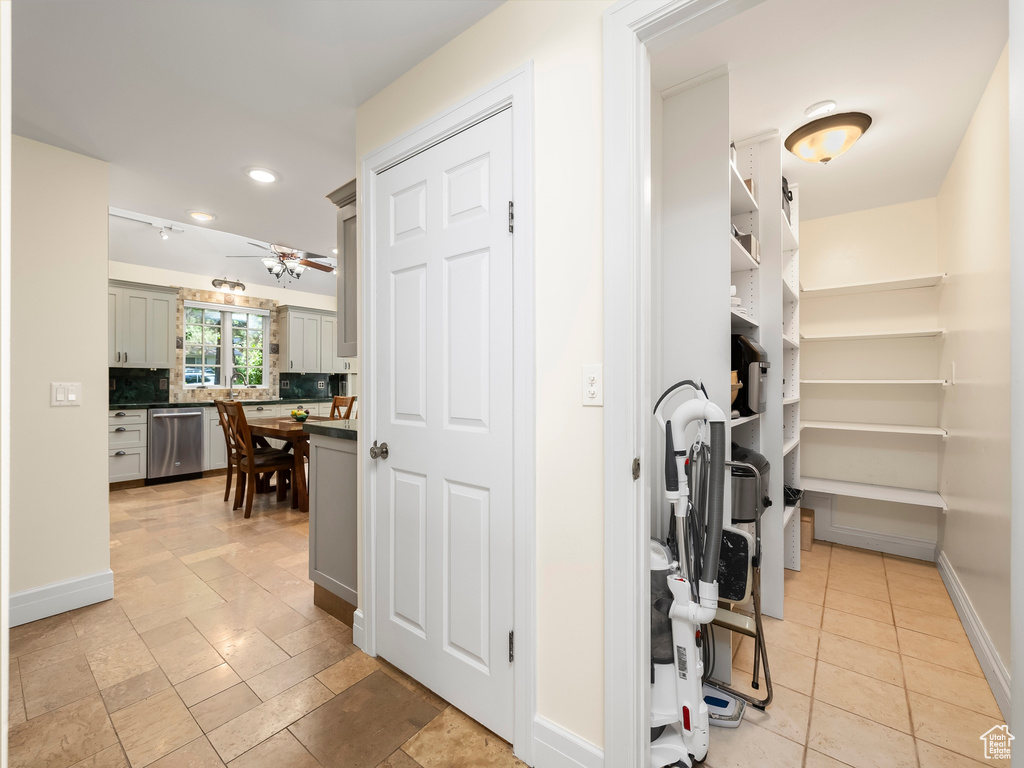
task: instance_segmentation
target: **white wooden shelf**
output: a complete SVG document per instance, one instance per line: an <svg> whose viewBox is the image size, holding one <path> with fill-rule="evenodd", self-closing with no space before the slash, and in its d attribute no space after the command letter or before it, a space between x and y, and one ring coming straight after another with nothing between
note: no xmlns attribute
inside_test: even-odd
<svg viewBox="0 0 1024 768"><path fill-rule="evenodd" d="M784 277L782 281L783 287L783 299L784 303L788 303L797 301L798 297L797 293L793 289L786 280Z"/></svg>
<svg viewBox="0 0 1024 768"><path fill-rule="evenodd" d="M754 319L746 315L739 313L733 308L731 311L732 322L734 327L753 328L759 327L759 323Z"/></svg>
<svg viewBox="0 0 1024 768"><path fill-rule="evenodd" d="M783 523L783 529L787 528L794 517L799 517L795 514L798 508L797 506L788 506L784 508Z"/></svg>
<svg viewBox="0 0 1024 768"><path fill-rule="evenodd" d="M801 477L801 484L803 491L853 497L947 509L946 502L938 493L934 492L829 479L810 477Z"/></svg>
<svg viewBox="0 0 1024 768"><path fill-rule="evenodd" d="M731 272L735 273L738 272L754 270L759 268L759 264L741 244L736 237L730 235L731 265Z"/></svg>
<svg viewBox="0 0 1024 768"><path fill-rule="evenodd" d="M820 380L802 379L800 384L819 385L930 385L945 386L948 382L942 379L826 379Z"/></svg>
<svg viewBox="0 0 1024 768"><path fill-rule="evenodd" d="M798 249L798 239L790 223L787 219L784 212L780 210L783 238L783 251L792 251Z"/></svg>
<svg viewBox="0 0 1024 768"><path fill-rule="evenodd" d="M790 453L798 446L800 442L800 438L796 437L788 440L785 440L783 444L783 455L784 457Z"/></svg>
<svg viewBox="0 0 1024 768"><path fill-rule="evenodd" d="M730 423L731 427L735 427L755 421L760 418L760 414L752 414L754 415L744 416L745 417L732 418Z"/></svg>
<svg viewBox="0 0 1024 768"><path fill-rule="evenodd" d="M795 396L797 397L783 398L783 405L786 406L795 404L800 402L800 396Z"/></svg>
<svg viewBox="0 0 1024 768"><path fill-rule="evenodd" d="M800 429L814 429L838 431L852 431L899 434L935 436L943 437L947 435L946 431L937 427L906 425L861 423L849 422L809 421L803 421Z"/></svg>
<svg viewBox="0 0 1024 768"><path fill-rule="evenodd" d="M738 170L730 162L731 177L730 184L731 206L731 216L735 216L752 212L757 211L758 207L756 202L750 193L739 174Z"/></svg>
<svg viewBox="0 0 1024 768"><path fill-rule="evenodd" d="M882 292L920 288L933 287L943 282L946 274L930 274L902 279L807 289L801 292L801 297L810 298L867 293Z"/></svg>
<svg viewBox="0 0 1024 768"><path fill-rule="evenodd" d="M783 346L792 349L799 349L800 345L799 342L786 335L782 335Z"/></svg>
<svg viewBox="0 0 1024 768"><path fill-rule="evenodd" d="M839 341L862 340L875 340L917 338L939 337L945 334L945 329L924 329L920 330L883 332L855 334L800 335L802 341Z"/></svg>

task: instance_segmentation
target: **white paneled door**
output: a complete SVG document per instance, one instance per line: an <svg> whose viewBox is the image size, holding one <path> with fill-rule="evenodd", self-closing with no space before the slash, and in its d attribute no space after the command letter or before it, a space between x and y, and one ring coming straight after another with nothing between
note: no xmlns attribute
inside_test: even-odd
<svg viewBox="0 0 1024 768"><path fill-rule="evenodd" d="M388 443L388 457L376 459L376 652L509 741L513 734L513 669L509 646L513 617L513 558L512 237L509 220L512 180L511 112L507 109L381 173L375 191L377 311L376 423L369 439Z"/></svg>

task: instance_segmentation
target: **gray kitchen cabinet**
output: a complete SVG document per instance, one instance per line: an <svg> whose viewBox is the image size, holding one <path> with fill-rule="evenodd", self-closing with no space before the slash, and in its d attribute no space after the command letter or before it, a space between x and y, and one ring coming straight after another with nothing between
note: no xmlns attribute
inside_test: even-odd
<svg viewBox="0 0 1024 768"><path fill-rule="evenodd" d="M147 286L128 283L112 282L108 286L108 365L112 367L130 367L171 368L175 366L176 352L175 338L177 315L177 290L158 286Z"/></svg>
<svg viewBox="0 0 1024 768"><path fill-rule="evenodd" d="M137 448L113 449L108 451L108 482L112 483L143 479L147 477L147 450L144 446Z"/></svg>
<svg viewBox="0 0 1024 768"><path fill-rule="evenodd" d="M119 411L111 411L108 415L108 482L112 483L143 479L147 478L147 411L143 409L126 409Z"/></svg>
<svg viewBox="0 0 1024 768"><path fill-rule="evenodd" d="M217 408L205 408L205 415L206 424L204 453L205 459L204 470L226 469L228 463L226 443Z"/></svg>
<svg viewBox="0 0 1024 768"><path fill-rule="evenodd" d="M281 307L279 317L281 345L280 354L280 368L282 372L315 373L321 372L321 315L314 310L292 307Z"/></svg>
<svg viewBox="0 0 1024 768"><path fill-rule="evenodd" d="M339 209L337 216L338 264L337 266L337 310L338 334L335 354L339 357L355 357L358 353L358 343L357 292L358 280L356 194L356 183L354 179L328 196Z"/></svg>
<svg viewBox="0 0 1024 768"><path fill-rule="evenodd" d="M354 606L358 605L357 584L357 506L356 483L358 467L356 441L326 437L314 434L311 438L309 460L309 516L310 528L309 571L311 580Z"/></svg>

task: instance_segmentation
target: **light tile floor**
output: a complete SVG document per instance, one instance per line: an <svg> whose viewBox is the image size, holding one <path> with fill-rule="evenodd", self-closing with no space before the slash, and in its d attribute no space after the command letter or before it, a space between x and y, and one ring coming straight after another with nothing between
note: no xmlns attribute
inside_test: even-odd
<svg viewBox="0 0 1024 768"><path fill-rule="evenodd" d="M111 566L115 576L115 600L15 628L11 634L10 765L14 768L212 768L468 768L521 766L508 745L387 663L367 657L351 644L351 631L314 606L307 571L308 521L305 515L278 507L271 494L260 496L248 521L222 501L223 479L208 479L111 493ZM818 542L803 557L803 571L786 573L786 622L765 621L776 697L766 714L751 710L739 730L713 729L708 768L967 768L984 765L979 735L1003 720L934 565ZM752 646L745 640L734 657L734 685L748 683Z"/></svg>
<svg viewBox="0 0 1024 768"><path fill-rule="evenodd" d="M351 630L314 606L308 572L308 516L277 505L272 493L259 496L249 521L223 501L223 477L111 492L111 560L116 599L12 629L9 763L12 768L221 768L462 768L522 766L508 745L387 663L366 656L351 644Z"/></svg>
<svg viewBox="0 0 1024 768"><path fill-rule="evenodd" d="M981 734L1004 721L935 565L816 541L811 552L803 552L801 572L786 571L785 623L766 618L766 633L775 697L765 714L749 708L745 721L737 730L712 729L710 751L705 765L714 768L976 768L993 763L984 759ZM761 696L749 687L753 645L745 638L734 657L733 686Z"/></svg>

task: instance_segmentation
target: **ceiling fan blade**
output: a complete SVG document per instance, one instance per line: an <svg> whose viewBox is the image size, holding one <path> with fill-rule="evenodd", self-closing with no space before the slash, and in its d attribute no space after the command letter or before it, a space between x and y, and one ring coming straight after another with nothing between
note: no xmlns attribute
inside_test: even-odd
<svg viewBox="0 0 1024 768"><path fill-rule="evenodd" d="M298 264L306 267L310 267L316 269L327 272L334 272L334 266L324 264L306 259L301 259Z"/></svg>
<svg viewBox="0 0 1024 768"><path fill-rule="evenodd" d="M258 254L228 254L224 256L227 258L267 258L266 256Z"/></svg>

